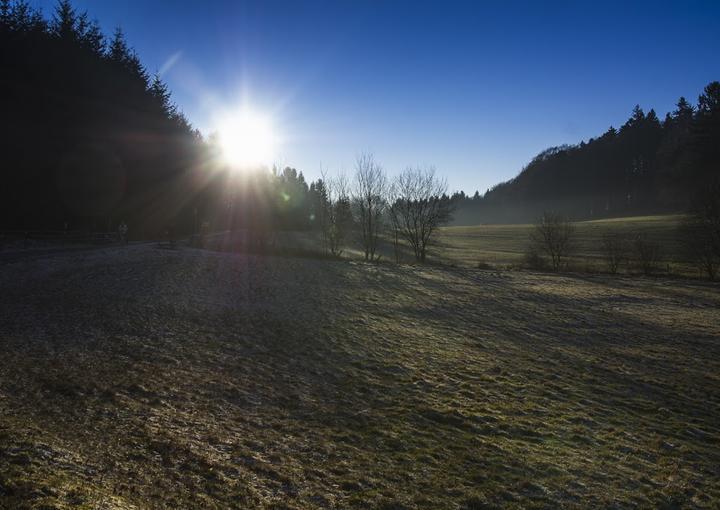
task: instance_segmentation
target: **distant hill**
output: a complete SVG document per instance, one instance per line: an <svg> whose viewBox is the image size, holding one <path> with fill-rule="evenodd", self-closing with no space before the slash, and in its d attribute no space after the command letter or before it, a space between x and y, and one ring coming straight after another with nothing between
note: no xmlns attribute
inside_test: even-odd
<svg viewBox="0 0 720 510"><path fill-rule="evenodd" d="M568 145L550 148L537 155L516 177L493 187L483 195L468 196L455 194L458 206L453 224L462 225L532 221L544 211L550 210L563 213L575 219L587 219L685 211L700 190L720 178L720 81L707 84L695 107L681 96L676 108L661 121L653 109L646 113L639 106L635 107L630 118L618 129L611 127L602 135L576 145Z"/></svg>

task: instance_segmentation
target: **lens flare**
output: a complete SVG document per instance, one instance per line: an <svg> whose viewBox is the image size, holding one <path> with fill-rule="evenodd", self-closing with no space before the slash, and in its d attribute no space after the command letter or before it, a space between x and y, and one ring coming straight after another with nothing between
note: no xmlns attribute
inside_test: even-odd
<svg viewBox="0 0 720 510"><path fill-rule="evenodd" d="M272 163L277 147L277 138L270 118L248 110L243 110L227 117L221 122L218 132L218 137L223 156L226 162L236 168L243 169L261 166L266 166Z"/></svg>

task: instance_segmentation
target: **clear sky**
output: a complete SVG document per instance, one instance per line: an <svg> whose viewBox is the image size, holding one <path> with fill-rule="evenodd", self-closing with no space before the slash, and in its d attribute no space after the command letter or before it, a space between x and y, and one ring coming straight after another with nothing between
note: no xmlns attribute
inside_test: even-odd
<svg viewBox="0 0 720 510"><path fill-rule="evenodd" d="M278 164L295 166L310 179L318 177L321 166L332 172L351 169L357 153L370 150L391 174L410 164L434 164L448 179L451 189L481 190L516 175L535 154L550 146L581 141L625 122L636 102L646 109L654 107L661 118L682 94L694 103L705 84L720 79L720 1L634 2L399 1L288 1L75 0L74 5L99 21L107 35L119 24L151 73L159 70L173 92L173 98L194 126L207 135L214 130L216 116L244 101L256 110L272 114L274 125L283 138L277 157ZM32 4L49 14L55 1L31 0Z"/></svg>

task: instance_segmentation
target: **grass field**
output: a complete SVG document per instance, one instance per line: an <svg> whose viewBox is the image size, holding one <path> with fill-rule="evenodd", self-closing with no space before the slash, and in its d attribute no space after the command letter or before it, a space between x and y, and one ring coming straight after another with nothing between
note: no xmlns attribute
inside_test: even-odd
<svg viewBox="0 0 720 510"><path fill-rule="evenodd" d="M465 268L396 266L135 246L17 261L0 266L0 508L312 508L443 509L518 508L717 508L720 504L720 296L719 287L699 281L487 271ZM497 242L494 249L512 252L510 240Z"/></svg>
<svg viewBox="0 0 720 510"><path fill-rule="evenodd" d="M466 227L446 227L441 229L438 241L432 252L437 261L471 267L484 263L502 267L521 264L533 226L528 224L513 224L509 225L482 225ZM606 233L622 233L630 236L640 233L661 244L665 265L670 264L672 271L690 275L698 274L696 270L683 261L684 257L678 240L677 229L682 217L677 215L647 216L576 222L577 248L571 263L578 269L604 270L601 249L601 237Z"/></svg>

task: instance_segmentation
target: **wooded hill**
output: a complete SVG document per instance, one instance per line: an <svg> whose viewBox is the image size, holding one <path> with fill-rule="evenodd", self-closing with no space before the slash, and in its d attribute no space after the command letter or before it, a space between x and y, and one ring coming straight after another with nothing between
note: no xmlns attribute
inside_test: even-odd
<svg viewBox="0 0 720 510"><path fill-rule="evenodd" d="M640 106L635 107L629 119L618 129L611 127L601 136L576 144L549 148L538 155L514 178L495 186L482 195L477 194L473 197L457 194L458 206L455 217L455 224L523 222L535 220L544 211L560 212L574 219L587 219L667 212L685 212L698 194L720 178L720 82L712 82L705 87L695 107L683 97L678 100L676 108L661 121L652 109L646 114Z"/></svg>
<svg viewBox="0 0 720 510"><path fill-rule="evenodd" d="M177 233L197 232L202 222L214 230L239 227L255 222L274 228L315 229L327 202L326 182L306 183L302 173L291 168L255 175L239 185L220 159L212 137L205 141L171 101L169 90L159 77L150 75L119 29L109 38L86 13L76 11L69 0L60 1L49 20L23 0L0 0L0 95L3 115L0 130L0 230L53 229L113 231L122 220L131 226L131 237L155 237L170 227ZM720 176L720 83L712 82L705 89L694 106L681 97L676 108L661 121L652 109L646 113L638 106L621 127L577 145L550 148L537 156L513 179L474 197L456 193L455 224L518 222L533 221L544 211L558 211L576 220L686 210L697 193Z"/></svg>
<svg viewBox="0 0 720 510"><path fill-rule="evenodd" d="M0 231L49 230L114 231L121 221L130 225L130 238L155 238L170 232L175 235L198 232L203 224L213 230L258 227L274 229L299 229L318 228L317 219L327 200L324 182L307 183L302 173L292 168L274 169L241 176L229 171L213 135L204 140L172 102L169 90L159 77L150 75L119 29L108 39L87 13L76 11L69 0L60 0L49 20L23 0L0 0L0 91L3 119L0 135Z"/></svg>

